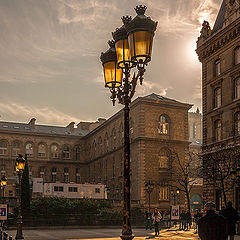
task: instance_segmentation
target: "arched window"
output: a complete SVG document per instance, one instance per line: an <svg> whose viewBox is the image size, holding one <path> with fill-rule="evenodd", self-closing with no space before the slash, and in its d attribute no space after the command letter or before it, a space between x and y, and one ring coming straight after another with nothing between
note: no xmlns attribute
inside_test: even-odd
<svg viewBox="0 0 240 240"><path fill-rule="evenodd" d="M7 140L3 139L1 140L0 141L0 155L7 155L8 153L8 144Z"/></svg>
<svg viewBox="0 0 240 240"><path fill-rule="evenodd" d="M169 168L169 162L170 150L166 148L162 148L159 152L159 160L158 158L159 165L159 169L168 168Z"/></svg>
<svg viewBox="0 0 240 240"><path fill-rule="evenodd" d="M220 107L221 105L221 88L219 87L215 89L214 92L214 108Z"/></svg>
<svg viewBox="0 0 240 240"><path fill-rule="evenodd" d="M215 76L219 76L221 73L221 68L220 59L219 59L215 61L215 66L214 64L215 68Z"/></svg>
<svg viewBox="0 0 240 240"><path fill-rule="evenodd" d="M50 157L53 158L59 158L59 148L57 144L52 144L50 148Z"/></svg>
<svg viewBox="0 0 240 240"><path fill-rule="evenodd" d="M234 135L240 135L240 112L236 112L238 113L235 113L234 118Z"/></svg>
<svg viewBox="0 0 240 240"><path fill-rule="evenodd" d="M21 152L21 145L20 141L17 140L13 142L12 145L12 156L18 156Z"/></svg>
<svg viewBox="0 0 240 240"><path fill-rule="evenodd" d="M220 141L222 137L222 131L221 120L219 119L215 121L214 124L214 135L215 141Z"/></svg>
<svg viewBox="0 0 240 240"><path fill-rule="evenodd" d="M169 200L169 186L165 183L164 183L160 185L159 188L159 200L161 201L165 201Z"/></svg>
<svg viewBox="0 0 240 240"><path fill-rule="evenodd" d="M240 98L240 78L238 78L234 80L234 98L236 99Z"/></svg>
<svg viewBox="0 0 240 240"><path fill-rule="evenodd" d="M74 159L76 160L80 160L80 147L79 146L75 146L74 149Z"/></svg>
<svg viewBox="0 0 240 240"><path fill-rule="evenodd" d="M45 144L41 143L38 145L38 157L41 157L39 158L43 157L42 158L45 157L46 157L46 148Z"/></svg>
<svg viewBox="0 0 240 240"><path fill-rule="evenodd" d="M63 156L62 154L63 159L69 159L70 157L70 147L68 145L64 145L63 148L62 152Z"/></svg>
<svg viewBox="0 0 240 240"><path fill-rule="evenodd" d="M27 143L25 149L26 147L26 153L28 157L33 157L33 144L31 143Z"/></svg>
<svg viewBox="0 0 240 240"><path fill-rule="evenodd" d="M164 115L161 115L159 119L158 129L158 133L161 134L163 134L168 135L169 133L169 124L168 117Z"/></svg>
<svg viewBox="0 0 240 240"><path fill-rule="evenodd" d="M234 57L235 65L239 64L240 62L240 47L239 46L235 48L234 51Z"/></svg>

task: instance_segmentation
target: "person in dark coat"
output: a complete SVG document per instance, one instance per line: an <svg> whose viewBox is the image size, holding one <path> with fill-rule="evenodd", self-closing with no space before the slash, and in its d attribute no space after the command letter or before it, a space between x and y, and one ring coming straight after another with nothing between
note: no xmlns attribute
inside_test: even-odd
<svg viewBox="0 0 240 240"><path fill-rule="evenodd" d="M222 215L226 218L227 224L227 233L229 237L230 235L230 240L234 240L234 236L236 233L236 223L239 218L237 211L237 210L232 207L232 202L228 202L227 207L222 211Z"/></svg>
<svg viewBox="0 0 240 240"><path fill-rule="evenodd" d="M215 212L215 205L213 202L209 202L205 204L206 215L202 217L198 220L198 234L201 240L227 240L227 232L226 221L224 217L219 215Z"/></svg>

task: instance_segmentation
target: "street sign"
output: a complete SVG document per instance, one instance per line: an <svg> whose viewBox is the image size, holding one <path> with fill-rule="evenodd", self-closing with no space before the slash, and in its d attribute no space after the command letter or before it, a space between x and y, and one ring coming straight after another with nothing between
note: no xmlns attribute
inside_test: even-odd
<svg viewBox="0 0 240 240"><path fill-rule="evenodd" d="M7 208L7 204L0 204L0 220L7 220L7 211L8 213Z"/></svg>
<svg viewBox="0 0 240 240"><path fill-rule="evenodd" d="M179 205L175 205L177 206L171 206L171 220L179 220L180 215L179 210Z"/></svg>

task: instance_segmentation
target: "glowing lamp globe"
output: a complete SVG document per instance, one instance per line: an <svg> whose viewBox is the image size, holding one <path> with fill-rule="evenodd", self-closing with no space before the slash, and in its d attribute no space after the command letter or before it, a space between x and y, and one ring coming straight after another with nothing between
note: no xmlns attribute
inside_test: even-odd
<svg viewBox="0 0 240 240"><path fill-rule="evenodd" d="M122 75L123 77L122 69L119 69L117 66L117 58L115 46L115 42L113 41L109 41L108 43L110 47L105 53L101 53L101 57L100 58L103 66L105 82L105 87L107 87L113 89L120 87L122 84Z"/></svg>
<svg viewBox="0 0 240 240"><path fill-rule="evenodd" d="M127 33L131 56L131 60L136 62L140 65L142 64L146 64L151 61L152 46L154 33L156 29L157 25L157 22L155 22L148 17L144 15L147 8L147 7L142 5L138 5L135 9L137 15L134 19L129 22L125 24L125 26Z"/></svg>
<svg viewBox="0 0 240 240"><path fill-rule="evenodd" d="M7 179L4 175L1 179L1 186L4 187L7 185Z"/></svg>
<svg viewBox="0 0 240 240"><path fill-rule="evenodd" d="M113 38L115 41L115 45L117 56L117 63L119 68L124 68L127 64L129 68L130 67L133 65L131 61L131 56L129 46L127 33L124 25L131 21L131 17L129 16L125 16L121 18L124 24L121 28L117 28L115 32L112 33Z"/></svg>
<svg viewBox="0 0 240 240"><path fill-rule="evenodd" d="M25 163L26 161L20 153L18 157L16 160L15 164L15 168L17 172L23 172L23 171L25 167Z"/></svg>

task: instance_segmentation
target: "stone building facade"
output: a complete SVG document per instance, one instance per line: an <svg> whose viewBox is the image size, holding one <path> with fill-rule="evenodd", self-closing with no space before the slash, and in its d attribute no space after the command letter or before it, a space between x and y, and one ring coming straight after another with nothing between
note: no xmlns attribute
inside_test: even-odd
<svg viewBox="0 0 240 240"><path fill-rule="evenodd" d="M101 119L94 123L84 122L80 122L75 129L74 123L70 123L67 127L60 127L37 125L34 118L28 124L5 122L0 122L0 170L2 175L10 176L14 176L14 164L18 153L27 154L30 168L30 173L32 177L40 177L44 178L44 182L78 182L101 183L105 184L108 190L108 198L119 201L123 199L123 132L123 110L121 110L107 120ZM189 146L188 125L188 111L192 105L179 102L175 100L163 97L156 94L152 94L145 97L139 97L131 103L130 120L131 168L131 193L132 201L139 204L147 204L147 196L144 189L146 181L151 180L156 184L151 195L151 202L152 206L169 207L173 200L171 197L168 183L171 176L171 171L175 166L173 155L178 155L180 161L184 162L188 157ZM184 196L180 196L182 203L184 203Z"/></svg>
<svg viewBox="0 0 240 240"><path fill-rule="evenodd" d="M206 172L208 166L227 158L231 158L231 163L229 167L236 167L239 157L240 111L240 45L240 18L239 1L223 0L215 23L212 30L208 22L204 21L202 27L201 34L197 41L197 52L199 59L202 64L202 77L203 111L203 164ZM220 209L223 201L224 193L217 184L210 186L207 178L205 175L204 180L204 201L211 200L215 201ZM235 188L226 192L226 199L234 202L237 209L239 205L239 189ZM225 182L226 185L230 184L230 175ZM223 173L225 174L230 170L225 167Z"/></svg>

